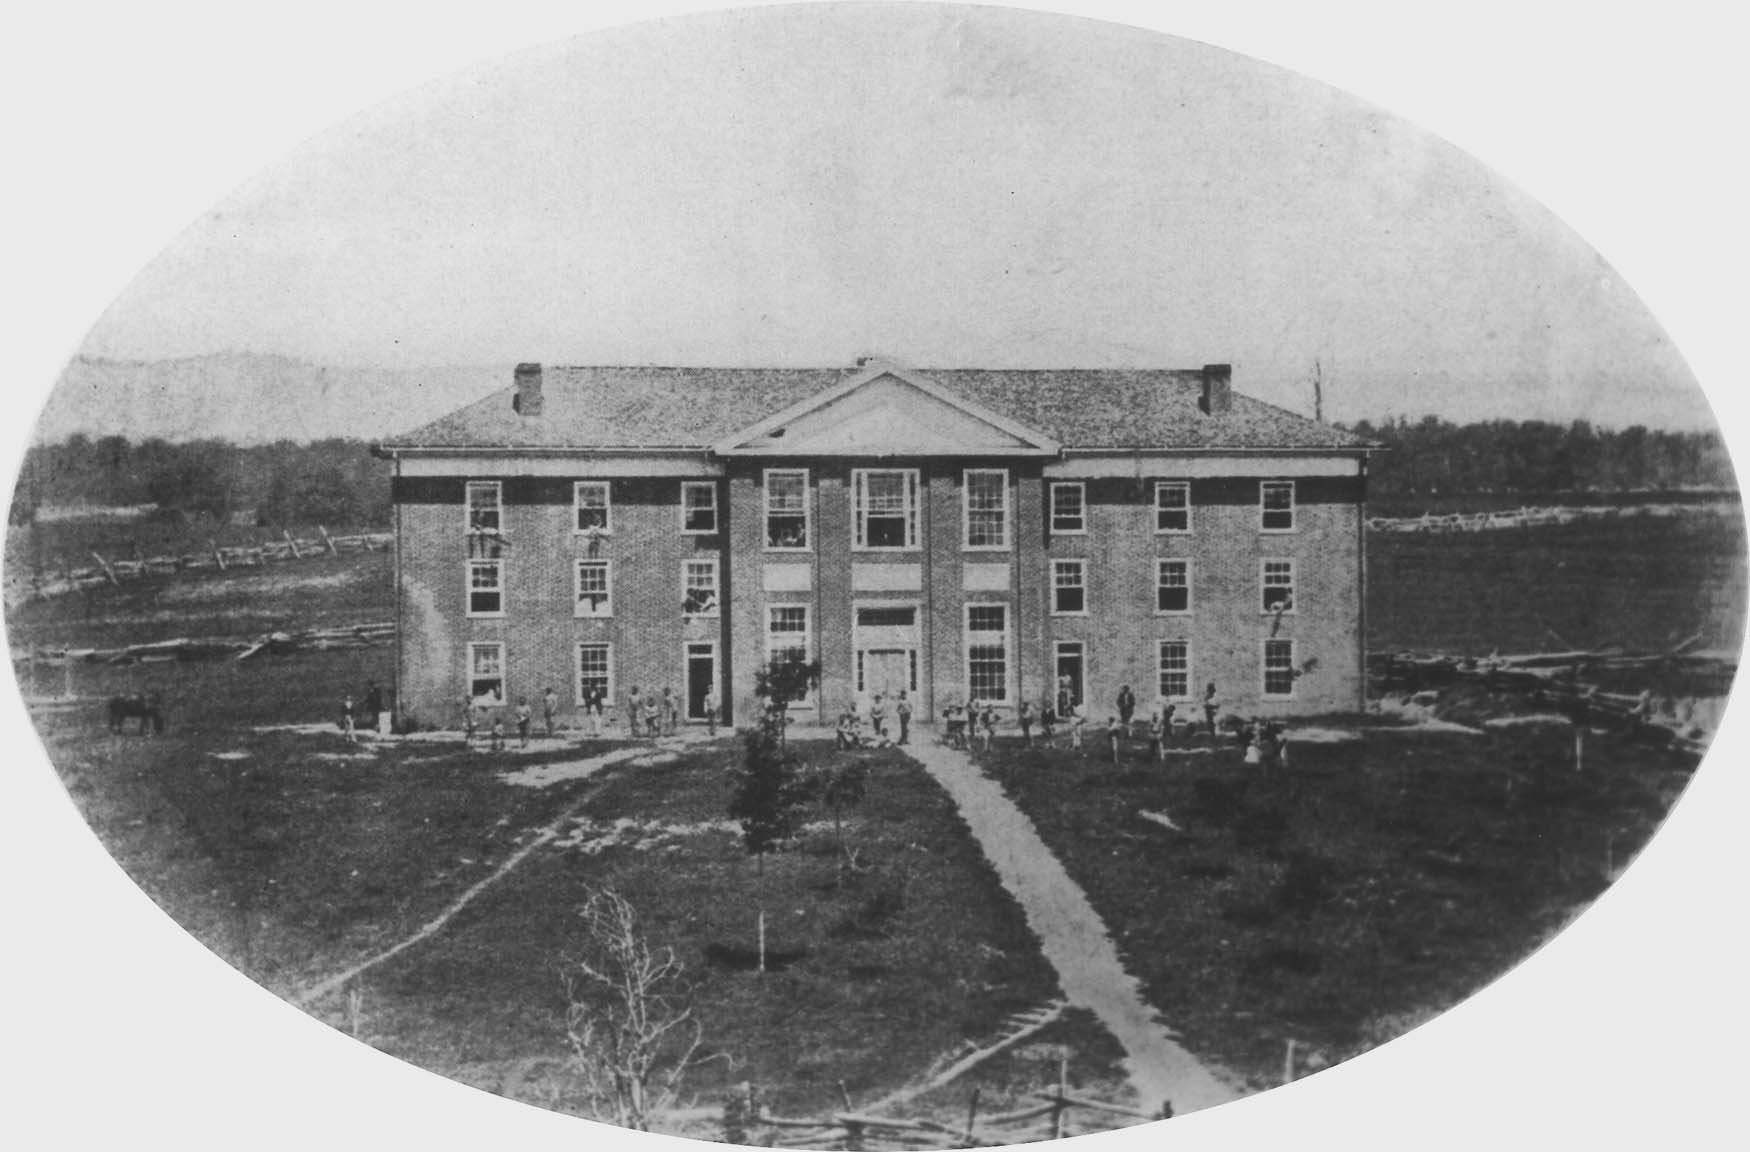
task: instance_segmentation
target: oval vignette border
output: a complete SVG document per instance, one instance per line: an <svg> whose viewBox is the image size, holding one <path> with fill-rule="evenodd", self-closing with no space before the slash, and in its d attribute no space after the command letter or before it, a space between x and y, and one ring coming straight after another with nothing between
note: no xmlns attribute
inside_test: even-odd
<svg viewBox="0 0 1750 1152"><path fill-rule="evenodd" d="M576 1122L495 1100L354 1045L249 984L142 901L67 803L11 690L1 704L8 746L19 750L5 784L7 905L16 914L8 973L24 1009L11 1034L25 1122L86 1136L171 1135L187 1147L306 1147L318 1140L478 1148L484 1139L558 1143L605 1136L625 1148L698 1145L576 1128ZM1745 1130L1726 1088L1746 1004L1731 962L1736 885L1747 869L1731 852L1732 813L1746 810L1743 776L1726 776L1750 751L1741 690L1704 768L1629 876L1543 954L1435 1025L1308 1083L1174 1123L1175 1146L1200 1149L1337 1134L1357 1148L1399 1147L1405 1135L1437 1148L1507 1135L1514 1145L1558 1135L1598 1147L1626 1147L1656 1132L1685 1146L1706 1146L1701 1135ZM1727 400L1746 359L1724 323L1724 299L1742 299L1743 226L1726 209L1750 196L1728 156L1746 89L1741 76L1701 88L1695 69L1731 76L1729 16L1696 21L1714 44L1650 45L1658 30L1605 24L1576 4L1465 6L1479 33L1446 58L1439 36L1409 37L1399 60L1416 63L1394 79L1369 65L1405 26L1388 5L1336 2L1310 18L1282 4L1235 4L1222 16L1117 4L1058 5L1060 9L1202 40L1355 93L1494 164L1594 244L1644 297L1702 382L1741 468L1750 457L1745 405ZM18 168L37 185L9 215L20 229L42 224L8 277L19 345L13 412L34 415L85 331L138 267L260 164L233 171L231 184L151 173L132 178L104 164L107 139L82 102L57 131L56 90L69 85L151 109L160 98L138 73L98 74L74 48L110 5L86 5L55 16L44 59L28 62L14 82L39 85ZM659 13L621 3L578 16L558 5L509 3L486 39L460 15L397 3L314 6L308 19L349 45L325 57L319 35L293 34L290 46L339 112L301 128L321 132L347 113L460 67L571 34ZM231 21L205 21L219 6L173 2L155 10L162 32L130 45L165 72L232 85L239 74L221 58L271 42ZM1583 119L1566 180L1513 168L1507 157L1548 146L1551 126L1569 123L1575 101L1612 109L1604 60L1628 61L1613 83L1632 86L1645 119ZM227 88L227 125L266 120L260 163L272 163L303 139L272 131L300 121L272 110L309 102L305 88ZM1670 196L1650 196L1642 148L1656 151L1663 124L1718 141L1719 153L1659 168ZM101 204L110 215L98 228L99 254L76 253L77 210ZM173 106L161 128L179 150L202 147L200 121L175 123ZM1533 58L1547 62L1545 104L1511 70ZM30 424L24 420L7 435L4 473L14 478ZM1149 1146L1160 1130L1090 1137L1108 1148ZM1422 104L1451 114L1470 99L1477 115L1444 123L1416 116ZM136 209L126 203L136 183L150 196L164 182L172 192ZM45 190L70 182L84 191L59 208ZM185 41L178 29L205 24L217 31ZM119 268L107 251L143 254ZM1570 1016L1590 1004L1597 1028ZM1605 179L1613 162L1638 178ZM364 70L373 55L391 82ZM1661 247L1668 262L1638 265Z"/></svg>

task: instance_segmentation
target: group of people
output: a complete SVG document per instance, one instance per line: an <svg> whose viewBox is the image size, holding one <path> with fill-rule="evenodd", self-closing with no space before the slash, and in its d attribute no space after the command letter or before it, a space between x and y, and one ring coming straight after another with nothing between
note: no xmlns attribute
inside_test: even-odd
<svg viewBox="0 0 1750 1152"><path fill-rule="evenodd" d="M505 747L507 711L501 707L488 707L471 698L464 698L461 705L462 723L465 741L471 745L477 733L485 727L491 751L500 751ZM515 706L509 710L509 720L515 726L520 746L529 747L533 731L534 711L527 696L520 696ZM545 689L540 701L546 735L550 738L556 734L559 698L551 686Z"/></svg>
<svg viewBox="0 0 1750 1152"><path fill-rule="evenodd" d="M900 689L890 702L884 692L877 692L863 705L854 700L839 714L835 734L835 746L840 749L871 747L885 747L908 744L913 707L906 690ZM889 726L890 719L897 728L897 737L893 734ZM867 715L867 729L863 724Z"/></svg>
<svg viewBox="0 0 1750 1152"><path fill-rule="evenodd" d="M1114 712L1106 717L1105 738L1113 763L1118 762L1121 747L1136 738L1139 724L1146 729L1149 759L1163 762L1168 749L1179 736L1181 722L1186 735L1196 732L1196 716L1180 721L1178 715L1179 705L1162 696L1144 721L1138 721L1138 699L1129 685L1123 685L1114 700ZM1034 744L1033 728L1038 725L1041 740L1049 747L1055 744L1058 728L1065 729L1071 750L1083 750L1088 717L1068 676L1059 679L1055 694L1046 694L1037 705L1023 699L1016 708L1015 721L1020 729L1023 746L1030 747ZM988 752L999 718L993 703L974 698L964 705L955 702L943 710L944 738L950 747L965 750L978 738ZM1199 703L1211 740L1216 738L1222 705L1216 685L1209 682ZM1279 726L1273 726L1269 745L1275 755L1284 755ZM1264 728L1261 720L1241 728L1247 735Z"/></svg>
<svg viewBox="0 0 1750 1152"><path fill-rule="evenodd" d="M465 739L470 745L484 728L491 751L504 748L507 721L514 726L521 747L529 747L534 721L534 709L525 695L510 710L467 697L461 703L462 726ZM682 699L667 687L659 693L643 693L638 686L632 686L625 700L625 718L629 736L653 738L676 733L682 719ZM584 687L578 709L581 735L592 738L604 736L608 698L603 689L594 684ZM557 736L561 700L550 685L540 697L541 715L546 737ZM714 688L706 693L703 703L710 732L715 736L718 704Z"/></svg>
<svg viewBox="0 0 1750 1152"><path fill-rule="evenodd" d="M386 695L375 681L369 681L361 698L350 692L343 694L337 724L349 742L357 743L360 728L378 735L386 736L390 734L392 725L392 714L386 705Z"/></svg>

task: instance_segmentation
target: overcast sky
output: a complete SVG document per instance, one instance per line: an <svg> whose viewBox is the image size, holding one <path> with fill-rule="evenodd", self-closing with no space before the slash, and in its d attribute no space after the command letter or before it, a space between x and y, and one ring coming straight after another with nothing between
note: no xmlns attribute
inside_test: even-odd
<svg viewBox="0 0 1750 1152"><path fill-rule="evenodd" d="M873 351L934 366L1186 366L1231 361L1237 388L1305 411L1315 359L1328 379L1327 415L1339 419L1434 412L1460 419L1514 416L1697 427L1712 418L1681 359L1626 285L1566 226L1453 147L1324 85L1203 45L1109 25L1002 10L910 7L788 8L713 14L603 32L442 83L364 114L304 147L201 220L129 287L91 333L87 354L145 359L244 349L339 363L423 364L504 362L837 365Z"/></svg>

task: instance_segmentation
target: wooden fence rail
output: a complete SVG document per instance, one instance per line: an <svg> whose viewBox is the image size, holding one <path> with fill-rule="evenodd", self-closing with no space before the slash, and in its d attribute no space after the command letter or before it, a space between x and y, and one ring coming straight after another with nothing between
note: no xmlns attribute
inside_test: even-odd
<svg viewBox="0 0 1750 1152"><path fill-rule="evenodd" d="M1424 514L1417 517L1369 517L1366 523L1371 531L1383 533L1448 533L1490 531L1553 525L1563 525L1583 521L1652 516L1661 517L1732 512L1738 507L1734 504L1655 504L1535 507L1472 513Z"/></svg>

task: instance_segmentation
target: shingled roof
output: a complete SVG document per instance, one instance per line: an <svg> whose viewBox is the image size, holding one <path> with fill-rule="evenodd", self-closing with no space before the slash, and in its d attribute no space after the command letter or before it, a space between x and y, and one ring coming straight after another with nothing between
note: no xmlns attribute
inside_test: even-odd
<svg viewBox="0 0 1750 1152"><path fill-rule="evenodd" d="M425 426L387 441L385 447L403 449L707 448L722 439L848 379L864 369L764 369L676 367L548 367L544 372L542 415L524 418L511 405L515 387L508 387ZM1041 370L919 369L913 372L991 411L1051 437L1067 449L1358 450L1374 443L1235 392L1228 412L1207 415L1201 410L1202 374L1199 370Z"/></svg>

